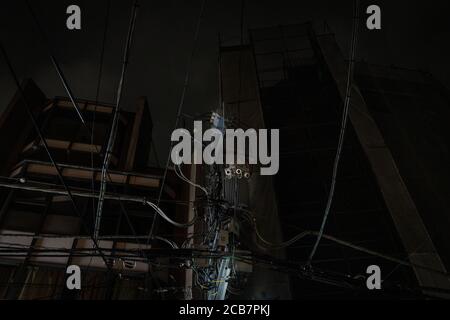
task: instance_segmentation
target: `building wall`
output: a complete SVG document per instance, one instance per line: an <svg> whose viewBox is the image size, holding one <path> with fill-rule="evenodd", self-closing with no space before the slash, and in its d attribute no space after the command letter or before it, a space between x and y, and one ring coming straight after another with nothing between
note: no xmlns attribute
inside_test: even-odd
<svg viewBox="0 0 450 320"><path fill-rule="evenodd" d="M450 266L450 245L448 239L448 231L450 227L450 166L450 129L447 122L450 117L450 103L447 90L430 75L422 71L391 67L371 65L367 63L359 63L357 70L357 77L358 85L370 111L391 150L400 172L427 228L447 268Z"/></svg>
<svg viewBox="0 0 450 320"><path fill-rule="evenodd" d="M64 190L43 146L32 126L17 94L0 118L1 174L1 183L9 183L16 188L1 187L0 192L0 244L12 245L20 252L19 256L1 254L0 266L8 271L0 285L0 298L13 299L51 299L55 298L98 299L160 298L145 275L150 271L163 285L168 283L169 272L167 268L155 268L144 262L125 265L124 260L116 257L109 260L115 271L112 275L108 273L104 260L100 257L78 257L75 250L94 248L93 242L87 239L92 232L97 203L90 197L73 196L78 213L73 208L68 196L51 192L47 193L23 189L32 186L57 190ZM84 100L76 100L89 128L95 118L93 146L89 132L84 128L67 98L59 97L49 100L30 79L24 85L25 94L35 114L44 137L66 183L73 192L91 192L93 187L98 190L104 149L108 138L113 106ZM150 151L152 123L149 108L145 98L139 98L136 113L121 112L119 129L109 172L107 193L140 197L157 198L163 169L146 167ZM120 235L126 237L147 236L155 215L152 209L142 204L109 199L105 201L100 236ZM83 284L87 289L80 295L65 291L65 268L72 263L79 265L85 275ZM133 238L128 240L100 240L100 245L114 253L117 249L158 248L162 243L146 243L146 239L140 241ZM180 194L185 186L169 171L163 200L172 199ZM187 215L185 207L168 202L160 205L169 216ZM47 256L39 254L39 248L65 249L68 253L62 256ZM163 223L158 229L162 234L173 233L173 227Z"/></svg>
<svg viewBox="0 0 450 320"><path fill-rule="evenodd" d="M221 47L220 59L222 94L225 112L225 118L234 120L244 128L252 128L257 129L266 128L265 121L259 97L259 88L253 53L251 46ZM273 187L273 180L271 176L260 176L259 169L256 165L252 170L252 175L248 182L240 182L240 188L242 201L248 205L256 218L260 232L269 242L278 243L282 241L282 236L275 193ZM255 264L253 270L250 283L246 288L245 297L255 299L287 299L291 298L288 275L268 270ZM253 230L242 230L241 237L247 240L247 245L257 252L282 258L285 250L275 250L262 247L258 244ZM252 237L245 236L252 233Z"/></svg>
<svg viewBox="0 0 450 320"><path fill-rule="evenodd" d="M280 170L276 178L275 187L284 241L306 230L318 231L321 224L330 187L334 159L340 131L343 103L341 78L336 78L336 67L345 76L346 65L332 35L317 36L310 24L304 24L252 30L252 36L260 85L262 105L267 127L280 128ZM387 255L407 257L403 243L399 237L390 211L387 206L371 161L361 140L361 126L366 125L352 118L348 124L338 175L335 197L324 233ZM341 275L364 276L367 266L374 264L378 265L389 274L389 280L384 283L385 288L402 288L403 293L417 291L417 283L411 268L399 268L396 264L372 255L365 254L322 238L313 262L313 268L327 270ZM291 276L292 290L294 298L315 297L360 297L360 293ZM306 263L316 237L306 237L287 248L287 258L291 260Z"/></svg>

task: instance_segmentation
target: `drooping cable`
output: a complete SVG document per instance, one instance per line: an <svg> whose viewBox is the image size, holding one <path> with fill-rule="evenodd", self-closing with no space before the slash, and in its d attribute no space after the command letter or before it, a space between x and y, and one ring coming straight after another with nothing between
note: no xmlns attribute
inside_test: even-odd
<svg viewBox="0 0 450 320"><path fill-rule="evenodd" d="M173 220L164 213L159 207L159 206L150 201L146 201L145 203L154 209L156 213L168 222L173 225L177 227L183 228L187 228L193 225L195 222L197 218L197 217L195 214L191 221L184 223L180 223Z"/></svg>
<svg viewBox="0 0 450 320"><path fill-rule="evenodd" d="M129 57L135 26L136 16L137 18L138 1L135 0L133 4L128 33L124 50L124 55L123 57L121 74L117 91L116 101L110 133L102 167L101 175L100 190L94 227L94 237L97 237L99 233L104 200L104 195L106 191L106 177L117 133L118 125L120 114L120 105L122 97L122 92L126 73L128 65Z"/></svg>
<svg viewBox="0 0 450 320"><path fill-rule="evenodd" d="M353 84L354 61L358 37L359 15L359 0L354 0L354 10L350 51L350 59L348 63L348 67L346 88L344 104L341 122L341 126L337 149L334 162L331 183L330 189L324 214L317 238L314 244L308 259L308 264L310 265L315 254L323 234L334 196L336 183L339 164L340 159L343 147L350 105L350 101Z"/></svg>
<svg viewBox="0 0 450 320"><path fill-rule="evenodd" d="M321 237L330 241L349 248L392 262L408 267L421 269L429 271L433 273L444 275L448 276L448 273L425 266L418 264L413 263L369 249L335 237L333 236L322 233ZM286 241L279 243L273 243L265 239L261 234L257 226L256 221L252 216L249 211L239 208L240 212L241 211L248 214L243 216L250 222L253 228L258 239L262 242L265 247L272 249L278 249L285 248L304 238L308 236L319 236L319 231L305 230Z"/></svg>
<svg viewBox="0 0 450 320"><path fill-rule="evenodd" d="M131 231L132 231L133 237L132 239L136 241L138 245L141 252L142 253L143 252L143 248L140 240L135 229L123 202L119 200L119 204L124 215L128 225ZM168 244L174 249L178 249L178 247L176 243L175 242L165 238L161 237L157 236L159 237L155 237L155 239L159 240Z"/></svg>
<svg viewBox="0 0 450 320"><path fill-rule="evenodd" d="M182 173L181 165L179 164L175 164L174 167L174 171L177 176L182 180L195 187L195 188L199 188L201 190L205 193L206 197L209 197L209 193L207 189L199 184L195 183L185 176L183 172ZM203 142L197 139L191 135L189 135L193 141L203 145ZM175 158L176 163L177 163L181 162L179 156L180 155L176 155L176 160ZM182 133L185 134L185 132Z"/></svg>
<svg viewBox="0 0 450 320"><path fill-rule="evenodd" d="M178 129L179 120L181 116L187 90L190 80L190 75L193 59L196 49L199 37L201 23L203 16L206 0L202 0L202 4L201 5L194 36L192 49L189 58L188 57L186 72L184 82L180 99L178 107L175 121L174 130ZM170 163L173 145L170 143L169 153L167 159L161 184L158 197L157 206L159 206L162 197ZM147 244L149 243L154 233L157 220L157 216L154 217L149 233Z"/></svg>
<svg viewBox="0 0 450 320"><path fill-rule="evenodd" d="M175 165L174 170L177 176L182 180L186 182L196 188L198 188L204 192L206 196L209 196L209 194L206 188L200 185L195 183L185 176L181 169L180 165Z"/></svg>
<svg viewBox="0 0 450 320"><path fill-rule="evenodd" d="M177 222L168 217L161 208L151 201L148 200L144 197L133 196L117 194L105 194L104 199L123 201L128 201L132 202L139 203L150 206L155 212L165 220L175 226L182 228L186 228L194 224L197 217L195 215L191 221L185 223ZM63 195L74 196L89 198L97 198L100 196L96 194L92 194L91 190L87 191L69 191L70 193L65 189L63 190L44 188L40 186L27 185L27 183L23 184L19 184L9 183L0 182L0 187L7 187L13 189L17 189L24 190Z"/></svg>

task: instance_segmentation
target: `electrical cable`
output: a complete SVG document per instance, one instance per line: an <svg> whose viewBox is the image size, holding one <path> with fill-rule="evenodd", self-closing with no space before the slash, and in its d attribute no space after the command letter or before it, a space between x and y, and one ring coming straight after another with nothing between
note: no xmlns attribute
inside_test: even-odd
<svg viewBox="0 0 450 320"><path fill-rule="evenodd" d="M103 34L102 45L100 53L100 61L99 65L97 85L96 87L95 102L93 117L91 128L92 128L91 133L91 147L94 146L94 135L96 116L97 106L99 101L99 97L102 79L104 59L106 43L109 21L110 10L111 4L111 0L107 0L107 5L106 10L104 30ZM91 169L94 173L94 153L91 148ZM95 173L92 176L92 192L95 193ZM92 201L92 208L94 215L96 211L95 206L95 201Z"/></svg>
<svg viewBox="0 0 450 320"><path fill-rule="evenodd" d="M191 221L184 223L180 223L173 220L169 217L155 204L149 201L146 201L145 203L154 209L156 213L168 222L176 227L185 228L192 226L195 222L197 218L197 217L195 214Z"/></svg>
<svg viewBox="0 0 450 320"><path fill-rule="evenodd" d="M108 32L109 20L111 4L111 0L107 0L106 7L105 21L102 42L100 53L100 59L96 89L95 98L94 111L92 117L90 141L91 143L91 149L90 153L91 159L91 169L94 174L94 147L98 153L99 151L94 143L94 139L95 125L99 100L100 91L102 82L103 69L105 52L106 42ZM92 175L91 183L92 193L95 194L95 174ZM93 219L95 219L95 201L96 200L92 199L92 207ZM91 258L86 271L89 271L91 266L92 259Z"/></svg>
<svg viewBox="0 0 450 320"><path fill-rule="evenodd" d="M117 133L119 117L120 105L122 97L122 92L129 59L130 51L134 32L138 6L138 1L135 0L133 5L126 42L124 50L121 73L116 97L116 101L111 128L103 163L102 167L101 176L100 191L97 205L97 209L94 227L94 237L98 237L99 233L104 199L104 195L106 191L106 177Z"/></svg>
<svg viewBox="0 0 450 320"><path fill-rule="evenodd" d="M182 180L195 187L200 189L205 193L206 197L210 197L209 196L208 190L204 187L200 185L195 183L185 176L183 172L182 173L181 165L179 164L175 164L174 169L174 171L178 177ZM203 145L203 142L198 140L192 135L190 135L191 139L195 142L199 143ZM175 162L178 163L180 159L178 153L176 156Z"/></svg>
<svg viewBox="0 0 450 320"><path fill-rule="evenodd" d="M339 163L343 147L344 140L347 123L350 104L351 93L353 86L353 76L355 55L358 37L359 15L359 0L354 0L354 13L352 31L352 35L350 53L350 59L348 67L346 90L344 105L341 123L341 128L334 163L330 189L324 214L317 238L314 244L308 259L308 265L310 265L314 257L323 234L332 203L334 195Z"/></svg>
<svg viewBox="0 0 450 320"><path fill-rule="evenodd" d="M207 190L207 189L200 185L193 182L184 175L181 169L180 165L175 165L174 168L174 170L177 176L182 180L195 187L200 189L201 190L205 193L208 198L209 194Z"/></svg>
<svg viewBox="0 0 450 320"><path fill-rule="evenodd" d="M115 195L105 194L103 199L119 200L126 201L135 202L150 206L155 212L165 220L175 226L182 228L186 228L194 224L197 218L196 214L191 221L184 223L177 222L168 217L158 206L144 197L140 197L124 195ZM4 183L0 182L0 186L16 189L34 191L46 193L52 193L56 194L67 195L70 197L77 196L91 198L97 198L100 196L91 193L93 192L87 192L69 191L69 193L65 190L45 189L37 187L29 186L25 184L18 184Z"/></svg>
<svg viewBox="0 0 450 320"><path fill-rule="evenodd" d="M426 270L435 273L447 276L450 276L450 274L435 269L409 262L365 248L366 247L359 246L347 241L339 239L335 237L322 233L321 236L323 238L336 243L370 255L378 257L391 262L397 263L404 266ZM319 236L320 232L308 230L303 231L289 240L278 244L273 243L268 241L263 238L257 228L255 220L251 218L250 222L251 221L254 227L255 233L259 239L266 245L271 248L278 249L287 247L300 240L308 236Z"/></svg>

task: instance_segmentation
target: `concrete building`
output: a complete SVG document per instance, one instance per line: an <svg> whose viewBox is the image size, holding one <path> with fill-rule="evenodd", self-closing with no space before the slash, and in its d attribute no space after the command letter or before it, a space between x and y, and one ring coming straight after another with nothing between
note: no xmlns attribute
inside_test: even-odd
<svg viewBox="0 0 450 320"><path fill-rule="evenodd" d="M127 261L124 250L132 250L161 247L161 243L149 242L144 237L149 233L155 214L151 209L136 199L157 198L164 169L148 167L152 135L152 121L149 108L145 98L138 98L135 112L120 111L120 121L108 176L108 188L98 241L105 257L100 256L91 237L96 211L96 201L92 195L98 194L102 161L113 111L113 105L78 100L77 104L89 127L84 127L77 117L72 102L68 99L60 97L48 99L30 79L23 83L25 96L38 121L40 129L66 183L72 192L78 212L74 210L53 166L27 114L21 95L17 93L0 119L0 136L2 185L7 187L1 188L0 241L4 250L0 257L0 297L9 299L70 298L91 299L148 298L155 294L151 282L147 281L147 274L152 273L162 283L168 282L169 274L167 269L152 268L150 263ZM169 172L162 199L161 207L173 217L186 215L186 209L166 200L181 199L185 188L173 177L173 172ZM78 294L65 289L66 267L72 264L78 265L83 271L82 285L85 289ZM174 233L174 229L163 224L160 228L161 233ZM16 254L7 254L6 249L14 250ZM59 250L55 255L50 254L52 249ZM114 271L109 273L107 265Z"/></svg>

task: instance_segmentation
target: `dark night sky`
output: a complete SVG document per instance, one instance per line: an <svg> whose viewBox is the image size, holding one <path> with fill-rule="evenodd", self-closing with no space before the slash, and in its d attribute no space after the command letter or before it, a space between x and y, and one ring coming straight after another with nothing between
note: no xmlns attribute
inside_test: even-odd
<svg viewBox="0 0 450 320"><path fill-rule="evenodd" d="M155 122L155 136L159 154L164 153L168 145L160 139L168 140L175 116L186 68L186 62L191 50L194 28L202 0L142 1L137 20L136 30L128 73L126 78L123 108L131 109L136 98L142 94L148 97ZM379 4L382 10L382 31L371 31L361 28L357 57L375 63L428 70L450 88L450 21L448 17L448 1L366 1L361 2L364 9L370 4ZM94 99L98 74L98 67L105 14L106 0L84 1L78 0L49 1L31 1L52 43L54 52L66 75L76 97ZM209 0L206 4L203 23L200 32L199 45L194 61L191 83L188 92L184 111L193 114L208 110L217 105L217 71L218 31L228 38L239 38L241 0ZM48 96L66 95L40 39L23 0L13 1L0 1L0 37L10 56L20 78L32 77ZM352 0L337 1L327 0L304 1L272 0L246 0L245 27L255 28L265 26L295 23L311 20L327 20L342 48L346 54L351 30ZM132 0L114 0L112 4L100 101L114 102L120 73L122 52L130 15ZM0 58L0 111L4 108L15 92L15 87L7 71L4 61ZM66 29L66 7L71 4L80 5L82 12L82 31L70 31ZM362 15L364 24L366 15L364 10Z"/></svg>

